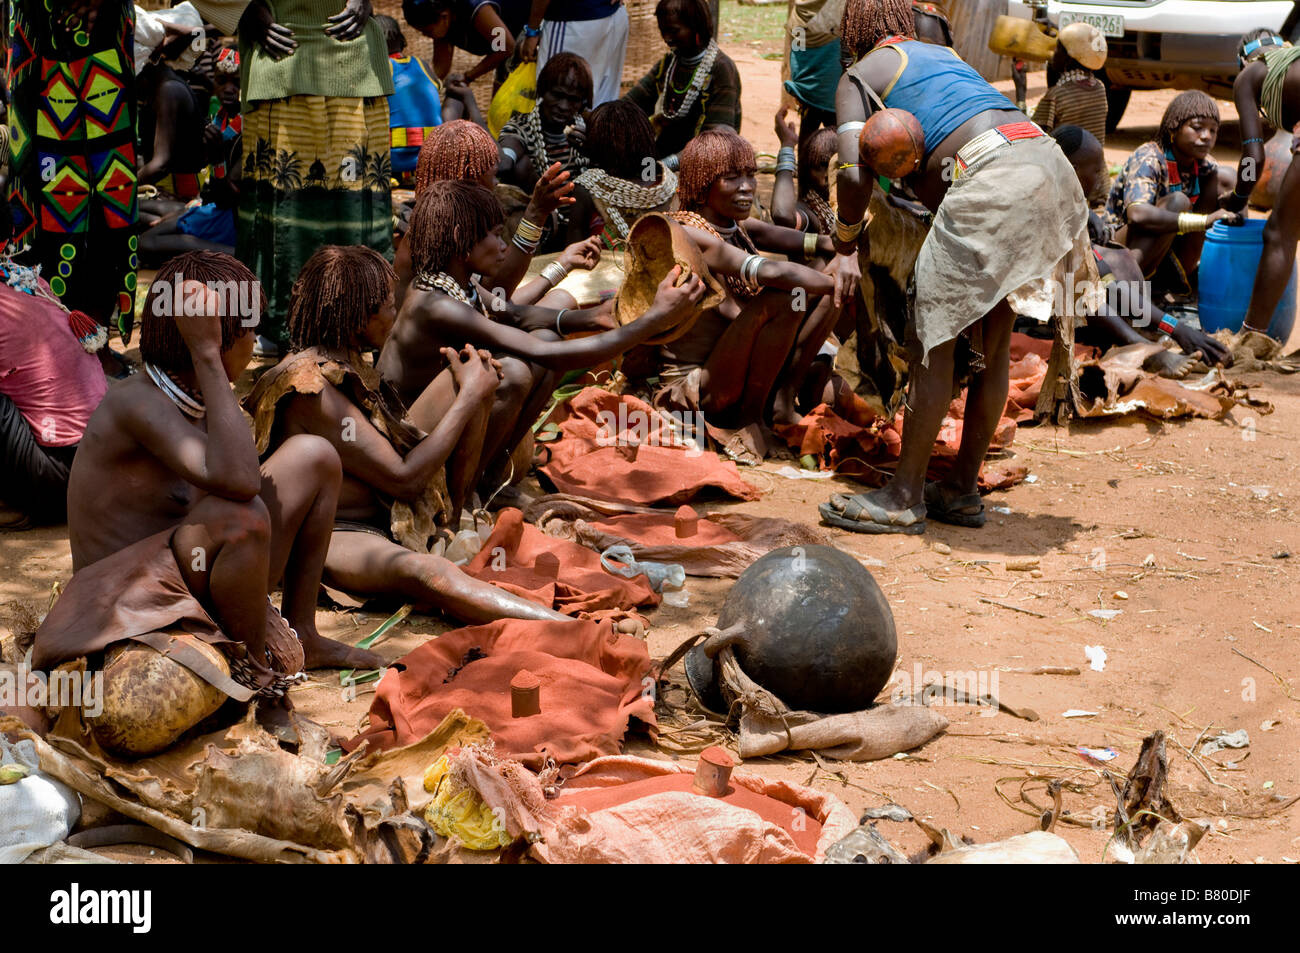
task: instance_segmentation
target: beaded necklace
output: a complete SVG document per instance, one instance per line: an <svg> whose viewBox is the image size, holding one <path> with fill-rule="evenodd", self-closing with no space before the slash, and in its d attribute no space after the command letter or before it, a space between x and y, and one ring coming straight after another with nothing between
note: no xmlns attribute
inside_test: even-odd
<svg viewBox="0 0 1300 953"><path fill-rule="evenodd" d="M803 195L803 201L818 219L818 230L820 234L835 235L835 212L827 200L814 190L810 189Z"/></svg>
<svg viewBox="0 0 1300 953"><path fill-rule="evenodd" d="M1058 87L1074 82L1082 83L1092 78L1092 74L1086 70L1080 69L1073 69L1063 72L1054 85Z"/></svg>
<svg viewBox="0 0 1300 953"><path fill-rule="evenodd" d="M206 410L205 403L189 394L164 371L149 362L145 362L144 367L148 375L153 382L183 413L192 418L199 419L205 416Z"/></svg>
<svg viewBox="0 0 1300 953"><path fill-rule="evenodd" d="M17 291L49 301L67 315L71 330L88 353L94 353L106 344L108 339L107 329L81 311L70 311L59 298L39 283L40 266L26 266L13 261L6 255L0 254L0 276L5 284Z"/></svg>
<svg viewBox="0 0 1300 953"><path fill-rule="evenodd" d="M711 71L718 52L717 42L711 39L691 74L690 80L684 89L679 90L674 87L673 91L683 97L680 103L672 109L668 109L665 102L678 61L677 54L671 54L669 65L664 75L664 82L659 94L654 114L668 120L676 119L687 114L704 88L711 79Z"/></svg>
<svg viewBox="0 0 1300 953"><path fill-rule="evenodd" d="M473 308L486 316L482 301L476 290L467 291L451 276L445 272L431 273L422 270L416 275L415 282L418 287L423 290L435 290L440 291L452 298Z"/></svg>
<svg viewBox="0 0 1300 953"><path fill-rule="evenodd" d="M535 166L543 170L554 161L560 161L565 169L585 169L588 161L584 155L574 152L563 134L547 135L542 126L539 107L535 107L526 115L517 114L502 130L502 136L514 134L524 143Z"/></svg>
<svg viewBox="0 0 1300 953"><path fill-rule="evenodd" d="M625 212L638 213L658 208L668 202L677 191L678 183L676 174L660 164L662 176L659 183L652 185L643 185L634 181L615 177L600 169L588 169L575 179L575 183L582 185L602 206L601 210L615 230L619 239L625 239L630 229Z"/></svg>
<svg viewBox="0 0 1300 953"><path fill-rule="evenodd" d="M720 240L753 254L758 254L758 250L744 228L738 222L729 227L718 228L698 213L686 211L678 211L668 214L682 224L709 232ZM737 276L724 275L723 280L731 294L735 297L743 299L753 298L761 291Z"/></svg>

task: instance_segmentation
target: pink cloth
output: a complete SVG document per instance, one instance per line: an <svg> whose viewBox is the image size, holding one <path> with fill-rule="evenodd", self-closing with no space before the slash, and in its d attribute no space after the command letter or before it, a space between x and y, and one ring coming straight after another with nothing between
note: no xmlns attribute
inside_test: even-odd
<svg viewBox="0 0 1300 953"><path fill-rule="evenodd" d="M67 313L50 301L0 284L0 393L10 398L20 410L40 445L50 447L70 446L79 443L89 418L107 392L107 382L98 359L83 348L70 327ZM41 289L49 293L48 286L41 280Z"/></svg>

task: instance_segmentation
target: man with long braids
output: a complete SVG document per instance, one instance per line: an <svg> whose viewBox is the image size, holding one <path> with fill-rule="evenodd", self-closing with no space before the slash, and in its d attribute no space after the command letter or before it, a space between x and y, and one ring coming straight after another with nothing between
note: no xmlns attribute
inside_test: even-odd
<svg viewBox="0 0 1300 953"><path fill-rule="evenodd" d="M447 363L447 349L466 345L487 350L500 362L502 375L484 438L482 465L496 473L528 431L553 391L556 372L595 366L680 323L703 296L704 286L698 276L683 277L674 270L660 285L652 307L636 321L609 331L608 307L579 310L557 310L535 306L520 306L493 298L472 276L497 270L507 246L501 235L503 212L495 196L476 183L438 182L428 187L418 198L407 239L416 276L377 366L402 400L411 403ZM563 340L566 334L601 331L575 340Z"/></svg>
<svg viewBox="0 0 1300 953"><path fill-rule="evenodd" d="M794 398L839 313L829 294L834 290L833 278L797 262L763 258L759 249L805 260L833 252L830 238L749 219L755 196L756 159L751 144L730 129L720 128L702 132L682 151L679 181L679 210L673 214L699 246L711 271L722 280L728 293L719 306L704 313L686 334L660 348L662 387L655 402L673 410L704 411L711 426L739 430L724 449L731 455L748 460L762 451L756 432L769 412L774 424L798 421Z"/></svg>
<svg viewBox="0 0 1300 953"><path fill-rule="evenodd" d="M372 666L379 657L321 637L315 626L316 600L340 487L339 456L324 439L297 433L260 464L253 440L231 387L252 355L255 325L265 303L253 273L227 254L203 251L182 254L164 265L145 302L141 319L140 354L145 371L110 390L89 421L71 469L68 491L68 522L74 577L36 635L33 664L40 669L104 650L116 642L183 624L188 631L245 661L248 687L267 689L274 675L266 657L268 626L280 623L268 605L268 592L282 580L282 613L301 639L306 668Z"/></svg>
<svg viewBox="0 0 1300 953"><path fill-rule="evenodd" d="M544 170L533 189L533 193L502 264L495 273L481 276L485 285L510 298L515 304L535 304L543 301L554 308L573 307L577 304L569 293L553 289L573 269L590 269L600 261L597 243L583 240L569 245L541 276L521 285L552 211L574 201L570 194L575 190L568 173L557 163ZM477 182L491 191L495 186L499 153L496 143L482 127L465 120L455 120L434 129L420 151L415 176L415 192L417 196L433 182L445 180ZM413 275L407 241L400 241L394 263L396 274L395 298L398 309L402 306Z"/></svg>
<svg viewBox="0 0 1300 953"><path fill-rule="evenodd" d="M292 353L259 379L244 405L253 416L258 452L274 451L300 434L316 434L335 446L344 469L337 513L324 565L325 578L332 586L360 596L391 596L441 610L461 621L479 623L507 617L548 620L562 617L556 612L463 574L453 563L428 551L441 526L456 526L469 478L477 465L498 372L484 351L445 349L442 358L449 366L429 384L406 416L361 356L362 350L382 347L393 324L392 269L382 257L368 248L326 246L309 259L294 287L289 320Z"/></svg>
<svg viewBox="0 0 1300 953"><path fill-rule="evenodd" d="M575 241L598 232L609 248L621 246L634 222L641 215L651 211L670 211L676 209L678 180L676 174L655 157L654 135L648 119L640 109L625 100L613 100L597 107L588 118L585 149L591 165L575 178L574 205L569 215L569 241Z"/></svg>
<svg viewBox="0 0 1300 953"><path fill-rule="evenodd" d="M854 60L836 92L841 172L837 180L838 214L835 259L829 268L839 280L859 280L859 240L868 241L863 220L877 173L859 155L859 133L867 117L883 105L912 112L924 131L925 153L921 168L905 181L935 217L916 260L914 310L906 332L912 359L910 392L897 471L885 486L868 494L835 495L819 509L827 523L862 533L923 533L927 515L959 526L981 526L986 516L977 491L978 474L1008 395L1010 334L1016 312L1044 321L1052 317L1054 293L1073 276L1083 310L1094 310L1098 280L1087 229L1087 207L1079 183L1059 147L949 48L916 41L911 0L847 0L842 27L842 44ZM959 347L971 357L972 368L961 445L952 470L942 483L925 483L932 448L953 393Z"/></svg>

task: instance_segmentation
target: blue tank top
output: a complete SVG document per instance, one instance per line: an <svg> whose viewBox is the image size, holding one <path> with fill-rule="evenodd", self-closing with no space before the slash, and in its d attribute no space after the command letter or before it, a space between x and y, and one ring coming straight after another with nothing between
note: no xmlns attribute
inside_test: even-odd
<svg viewBox="0 0 1300 953"><path fill-rule="evenodd" d="M421 62L416 57L390 57L393 74L394 92L388 98L390 122L391 154L391 166L395 173L413 172L416 167L419 150L429 130L443 123L438 85Z"/></svg>
<svg viewBox="0 0 1300 953"><path fill-rule="evenodd" d="M885 106L906 110L914 115L922 127L925 138L926 158L947 136L972 117L987 110L1015 110L1010 100L987 82L951 48L912 40L906 40L889 45L901 55L902 63L882 96Z"/></svg>

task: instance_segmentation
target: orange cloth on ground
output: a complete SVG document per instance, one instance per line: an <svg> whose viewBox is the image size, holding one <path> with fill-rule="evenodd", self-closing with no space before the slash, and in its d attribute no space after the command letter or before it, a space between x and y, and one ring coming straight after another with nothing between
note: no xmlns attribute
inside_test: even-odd
<svg viewBox="0 0 1300 953"><path fill-rule="evenodd" d="M617 754L632 717L654 726L653 697L642 688L651 664L645 643L633 636L616 634L611 623L582 620L548 622L510 619L452 631L428 642L392 664L380 682L369 713L370 726L343 746L350 752L366 739L375 751L413 743L426 735L457 707L489 726L499 756L516 759L536 771L550 758L561 764L584 762L601 755ZM540 714L517 718L512 716L510 680L522 669L540 678Z"/></svg>
<svg viewBox="0 0 1300 953"><path fill-rule="evenodd" d="M854 393L851 407L819 405L797 424L776 427L777 431L798 454L815 456L821 467L877 485L885 483L896 464L901 446L904 414L900 412L892 422L875 416L865 402ZM1032 419L1046 373L1052 342L1014 332L1011 343L1010 383L1007 403L990 445L991 450L1005 449L1013 444L1018 424ZM940 478L949 468L958 451L962 436L967 390L952 401L936 439L928 472L930 478ZM980 488L985 491L1014 485L1027 475L1027 468L1014 464L986 464L980 474ZM1076 361L1095 355L1095 348L1075 345Z"/></svg>
<svg viewBox="0 0 1300 953"><path fill-rule="evenodd" d="M551 460L539 470L554 484L558 492L596 499L641 504L683 504L712 487L741 500L758 500L760 491L742 479L735 464L683 442L654 407L630 395L617 395L600 388L588 387L573 397L567 407L568 416L559 423L561 438L549 445ZM704 442L702 417L691 435Z"/></svg>
<svg viewBox="0 0 1300 953"><path fill-rule="evenodd" d="M662 598L653 591L644 575L630 579L607 572L601 564L599 554L575 542L546 535L524 521L520 509L507 508L500 511L492 534L472 561L463 568L467 574L530 600L570 615L589 615L602 609L626 609L657 606ZM559 563L558 576L550 574L545 566L536 567L537 557L542 554L555 557Z"/></svg>
<svg viewBox="0 0 1300 953"><path fill-rule="evenodd" d="M683 538L676 536L675 513L666 511L661 514L647 514L637 513L611 516L601 520L588 522L590 526L609 534L635 541L645 547L669 546L700 547L720 545L742 541L742 537L725 527L702 516L698 521L695 532L688 537Z"/></svg>

